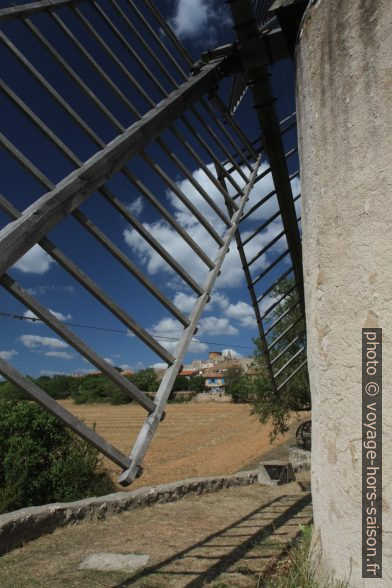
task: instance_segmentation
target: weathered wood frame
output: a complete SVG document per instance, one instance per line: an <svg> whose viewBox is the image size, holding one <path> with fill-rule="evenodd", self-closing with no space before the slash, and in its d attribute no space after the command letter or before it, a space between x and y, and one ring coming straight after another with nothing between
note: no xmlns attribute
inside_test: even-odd
<svg viewBox="0 0 392 588"><path fill-rule="evenodd" d="M179 85L116 2L110 0L111 5L134 36L140 41L174 89L168 93L112 21L109 14L94 2L94 7L125 48L140 65L162 96L162 101L156 104L106 42L95 31L78 6L89 0L44 0L24 5L0 10L0 24L16 17L22 20L30 32L73 81L93 102L119 134L107 145L65 100L1 30L0 40L23 66L96 145L99 151L83 163L7 84L0 82L0 89L7 97L76 169L55 186L0 132L0 141L5 149L48 191L22 212L0 194L0 207L12 220L0 233L0 284L147 411L148 415L128 458L83 424L4 360L0 360L0 373L27 393L49 411L125 470L120 479L123 486L130 483L141 473L141 463L160 421L174 382L232 240L236 238L261 336L268 349L274 348L280 337L268 346L266 337L270 331L264 331L258 303L271 289L257 299L253 286L263 275L253 279L249 269L254 259L247 263L238 226L254 211L276 193L289 245L289 250L300 290L297 234L291 218L295 200L289 190L291 177L286 177L281 159L285 154L276 150L276 120L269 121L270 111L259 114L271 167L258 175L262 149L248 139L214 91L223 77L238 72L244 64L257 62L257 67L264 68L274 59L285 57L286 51L280 40L280 31L272 31L269 43L265 39L251 46L243 42L242 55L235 47L211 53L208 63L194 69L191 76L187 75L132 0L127 2L146 27L183 80ZM37 243L106 308L166 362L168 366L154 401L118 372L19 285L5 272ZM169 310L184 327L175 353L171 354L117 304L45 235L69 214L73 216L109 253ZM153 283L78 207L96 190L158 253L198 296L191 316L186 317ZM105 185L108 179L117 172L124 175L158 211L210 270L204 284L197 283ZM137 120L125 129L29 18L44 10ZM211 260L159 200L126 166L134 155L140 155L146 163L176 195L220 247L216 258ZM117 87L79 39L70 31L56 9L67 5L101 46L108 56L151 107L143 116L125 94ZM222 238L165 172L144 150L154 140L225 224L226 232ZM227 205L228 215L218 207L177 155L170 149L160 135L168 129L219 191ZM243 211L254 184L271 172L277 188L245 215ZM187 64L192 67L192 60L150 0L143 1ZM218 179L210 170L201 156L174 124L179 119L218 170ZM189 110L208 135L209 141L205 140L185 114ZM223 124L206 99L206 95L213 97L227 125ZM232 154L214 129L214 125L233 149ZM245 184L243 189L231 175L234 170ZM215 145L227 159L222 164L215 152ZM272 383L276 386L272 365L270 361ZM229 194L228 184L235 190L234 196ZM269 272L281 257L264 271ZM289 366L298 353L285 363ZM279 357L291 349L289 344ZM273 221L272 217L257 232Z"/></svg>

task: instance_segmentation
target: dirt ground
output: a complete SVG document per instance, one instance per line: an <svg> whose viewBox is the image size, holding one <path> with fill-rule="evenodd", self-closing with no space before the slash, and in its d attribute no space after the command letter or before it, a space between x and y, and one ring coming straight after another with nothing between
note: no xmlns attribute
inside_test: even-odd
<svg viewBox="0 0 392 588"><path fill-rule="evenodd" d="M92 586L118 588L130 586L149 588L197 588L201 587L222 588L228 587L261 588L274 566L298 533L300 524L307 524L311 519L309 474L305 472L299 475L297 482L282 486L265 486L257 485L237 487L199 496L189 495L178 502L161 504L124 513L99 521L85 522L58 530L0 558L0 587L5 588L58 588L68 586L79 588ZM102 552L126 554L133 553L148 555L150 560L147 566L137 573L82 571L77 568L89 554Z"/></svg>
<svg viewBox="0 0 392 588"><path fill-rule="evenodd" d="M256 416L250 414L251 406L244 404L216 403L199 403L168 404L165 419L161 424L143 463L143 475L131 485L131 489L193 477L231 474L258 460L265 453L285 442L286 437L279 437L272 446L269 439L270 425L262 425ZM128 455L135 439L146 416L146 412L140 407L132 404L117 406L97 404L74 405L71 400L61 401L67 409L90 425L96 424L96 431L121 450ZM118 478L121 469L105 458L105 466L111 471L114 481ZM293 414L292 423L298 423L305 419L306 415L300 416Z"/></svg>

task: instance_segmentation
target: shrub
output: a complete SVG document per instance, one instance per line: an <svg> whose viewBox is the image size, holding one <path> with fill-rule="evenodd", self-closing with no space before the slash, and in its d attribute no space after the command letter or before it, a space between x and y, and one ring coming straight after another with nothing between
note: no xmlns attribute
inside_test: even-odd
<svg viewBox="0 0 392 588"><path fill-rule="evenodd" d="M102 374L90 374L77 379L77 384L73 389L71 393L72 398L76 404L95 403L126 404L132 402L132 398L125 391L121 389L105 376Z"/></svg>
<svg viewBox="0 0 392 588"><path fill-rule="evenodd" d="M145 392L156 392L159 386L159 382L155 370L152 368L148 368L140 370L129 377L130 380L141 390Z"/></svg>
<svg viewBox="0 0 392 588"><path fill-rule="evenodd" d="M205 386L205 380L203 376L195 376L190 379L189 385L189 389L192 391L197 392L204 392Z"/></svg>
<svg viewBox="0 0 392 588"><path fill-rule="evenodd" d="M307 369L302 369L277 392L274 388L269 377L265 355L265 344L260 338L254 340L256 347L253 359L253 364L247 375L250 394L250 401L253 405L253 411L264 424L271 419L273 428L270 436L272 440L288 430L289 420L291 411L310 410L311 406L310 388ZM271 349L274 373L281 370L277 383L282 383L300 366L304 359L304 354L300 353L302 348L306 348L306 341L304 319L301 313L296 290L284 296L281 302L273 309L269 320L271 326L275 320L273 335L268 339L268 344L272 344L273 338L276 342ZM271 296L280 298L286 293L293 289L295 285L294 281L286 278L273 289ZM289 360L290 364L286 365Z"/></svg>
<svg viewBox="0 0 392 588"><path fill-rule="evenodd" d="M51 377L45 375L41 376L35 380L36 384L39 386L52 397L56 399L63 399L67 398L72 395L75 389L77 389L77 379L73 377L61 374L57 374Z"/></svg>
<svg viewBox="0 0 392 588"><path fill-rule="evenodd" d="M101 459L97 450L74 434L59 421L32 402L0 400L0 512L57 501L70 501L91 496L106 494L113 491L113 484L107 472L103 469Z"/></svg>
<svg viewBox="0 0 392 588"><path fill-rule="evenodd" d="M7 381L2 381L4 382L0 382L0 399L13 400L17 400L28 399L28 395L22 390L11 383Z"/></svg>
<svg viewBox="0 0 392 588"><path fill-rule="evenodd" d="M227 369L225 373L225 393L231 396L234 403L249 402L248 391L248 381L244 373L244 370L239 366L234 366Z"/></svg>

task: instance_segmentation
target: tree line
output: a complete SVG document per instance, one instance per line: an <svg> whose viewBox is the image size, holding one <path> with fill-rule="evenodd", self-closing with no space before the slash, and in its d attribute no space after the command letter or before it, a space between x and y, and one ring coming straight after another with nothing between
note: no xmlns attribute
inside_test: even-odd
<svg viewBox="0 0 392 588"><path fill-rule="evenodd" d="M91 403L108 403L116 405L130 403L132 400L128 394L117 386L103 374L87 374L83 376L72 376L59 374L54 376L43 375L37 378L28 377L48 394L57 400L71 398L76 404ZM146 368L125 377L132 382L141 390L152 395L157 391L160 382L153 368ZM197 376L189 380L183 376L178 376L175 381L169 401L175 401L180 399L175 394L180 391L186 391L195 393L204 391L204 377ZM21 390L8 381L0 382L0 399L11 400L29 400L28 396ZM122 368L115 368L120 372Z"/></svg>

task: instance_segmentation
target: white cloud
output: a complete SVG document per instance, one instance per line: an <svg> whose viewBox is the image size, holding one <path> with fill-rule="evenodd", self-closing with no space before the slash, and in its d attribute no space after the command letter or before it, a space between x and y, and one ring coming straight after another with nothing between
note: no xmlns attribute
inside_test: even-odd
<svg viewBox="0 0 392 588"><path fill-rule="evenodd" d="M20 337L21 342L28 348L36 348L49 347L53 349L63 349L68 347L68 344L61 340L56 338L41 336L37 335L25 334Z"/></svg>
<svg viewBox="0 0 392 588"><path fill-rule="evenodd" d="M55 311L51 309L48 309L58 320L63 321L72 320L73 317L72 316L70 313L64 314L58 311Z"/></svg>
<svg viewBox="0 0 392 588"><path fill-rule="evenodd" d="M74 373L80 375L94 373L98 372L97 371L97 369L93 367L89 369L85 368L82 368L76 369Z"/></svg>
<svg viewBox="0 0 392 588"><path fill-rule="evenodd" d="M160 220L152 223L143 223L144 227L176 261L195 278L203 283L207 274L208 268L185 242L179 234L164 221ZM124 237L126 242L138 256L141 262L147 266L147 270L149 274L154 275L161 271L164 271L173 274L173 270L170 267L154 249L133 229L129 228L124 231ZM208 253L216 253L217 248L202 226L199 223L187 228L189 235L198 243L204 243L203 249Z"/></svg>
<svg viewBox="0 0 392 588"><path fill-rule="evenodd" d="M138 371L146 368L145 364L143 362L139 361L133 366L131 366L131 369L135 371Z"/></svg>
<svg viewBox="0 0 392 588"><path fill-rule="evenodd" d="M119 367L124 371L127 370L131 370L131 366L129 364L123 363L122 365L121 363Z"/></svg>
<svg viewBox="0 0 392 588"><path fill-rule="evenodd" d="M232 26L232 21L230 12L226 6L219 2L212 0L177 0L174 16L169 21L177 36L190 39L196 42L200 42L202 38L204 45L206 42L210 44L216 42L217 34L217 28Z"/></svg>
<svg viewBox="0 0 392 588"><path fill-rule="evenodd" d="M64 375L68 376L70 375L69 373L61 372L54 370L46 370L42 369L44 370L40 370L40 374L48 376Z"/></svg>
<svg viewBox="0 0 392 588"><path fill-rule="evenodd" d="M63 313L56 311L53 310L49 308L46 310L49 310L58 320L63 321L70 320L72 319L72 315L68 313L69 314L65 315ZM25 317L29 319L37 319L39 320L37 316L30 310L26 310L23 315Z"/></svg>
<svg viewBox="0 0 392 588"><path fill-rule="evenodd" d="M130 203L126 205L127 208L133 215L138 216L142 213L144 206L144 204L141 196L139 196Z"/></svg>
<svg viewBox="0 0 392 588"><path fill-rule="evenodd" d="M111 358L105 357L104 359L109 365L114 366L114 362Z"/></svg>
<svg viewBox="0 0 392 588"><path fill-rule="evenodd" d="M166 369L168 366L168 364L163 362L158 362L153 364L152 365L148 367L150 367L154 369Z"/></svg>
<svg viewBox="0 0 392 588"><path fill-rule="evenodd" d="M177 292L174 299L174 303L178 308L180 310L185 313L189 313L193 309L195 304L197 300L197 297L192 295L188 295L182 292Z"/></svg>
<svg viewBox="0 0 392 588"><path fill-rule="evenodd" d="M34 245L31 249L14 264L13 268L17 269L24 273L43 274L47 272L50 268L50 266L53 262L53 259L38 245Z"/></svg>
<svg viewBox="0 0 392 588"><path fill-rule="evenodd" d="M208 344L201 342L197 339L193 338L189 347L187 351L187 353L204 353L208 351Z"/></svg>
<svg viewBox="0 0 392 588"><path fill-rule="evenodd" d="M160 344L171 353L175 351L179 343L179 339L181 336L183 330L183 326L176 320L172 318L164 318L152 326L149 330L152 335L157 338ZM200 353L208 350L208 345L199 341L194 338L191 343L188 349L188 353Z"/></svg>
<svg viewBox="0 0 392 588"><path fill-rule="evenodd" d="M75 288L71 285L67 284L62 286L52 285L41 285L31 288L27 288L27 292L33 296L35 296L39 294L43 295L49 292L53 292L54 291L59 292L63 292L68 294L72 294L75 292Z"/></svg>
<svg viewBox="0 0 392 588"><path fill-rule="evenodd" d="M182 38L191 38L196 37L201 33L205 32L206 27L210 26L211 19L214 15L211 3L207 0L178 0L175 14L171 20L171 25L173 28L176 35Z"/></svg>
<svg viewBox="0 0 392 588"><path fill-rule="evenodd" d="M142 223L148 232L154 236L160 243L198 283L203 283L206 278L208 271L205 265L182 240L180 236L163 221L152 223ZM123 234L126 242L138 256L141 262L147 266L147 272L152 275L156 274L162 271L173 274L173 271L134 229L126 229ZM239 286L243 280L243 270L235 243L233 243L223 262L222 271L216 282L218 288ZM256 255L275 235L279 229L272 223L267 231L256 236L244 247L249 260ZM187 230L197 243L204 243L204 248L212 260L216 256L217 249L200 225L196 224ZM262 255L253 265L254 270L265 268L266 256ZM251 234L251 230L243 233L244 239Z"/></svg>
<svg viewBox="0 0 392 588"><path fill-rule="evenodd" d="M229 305L230 303L229 298L224 294L218 290L214 290L211 295L211 300L207 307L205 307L209 310L213 310L212 309L217 307L224 311Z"/></svg>
<svg viewBox="0 0 392 588"><path fill-rule="evenodd" d="M40 320L31 310L26 310L23 314L24 317L28 319L32 319L32 323L35 319Z"/></svg>
<svg viewBox="0 0 392 588"><path fill-rule="evenodd" d="M291 180L291 184L293 195L294 197L298 195L300 193L301 189L301 187L300 178L296 177Z"/></svg>
<svg viewBox="0 0 392 588"><path fill-rule="evenodd" d="M49 352L45 352L45 356L69 360L73 359L74 357L71 353L64 351L47 351Z"/></svg>
<svg viewBox="0 0 392 588"><path fill-rule="evenodd" d="M163 220L142 224L145 228L198 283L204 283L209 269L183 240L176 231ZM218 250L217 244L174 193L168 191L166 195L174 211L174 216L181 226L185 228L194 241L199 244L210 258L214 259ZM151 275L164 272L173 276L174 272L134 229L126 228L123 234L125 240ZM216 282L216 288L237 287L243 282L243 270L235 242L233 242L224 260L221 273ZM186 179L177 183L180 189L221 236L225 233L225 225L190 182ZM249 261L282 230L281 220L277 219L263 231L250 240L244 248ZM273 197L247 220L242 228L242 234L244 240L253 233L256 228L254 221L260 226L260 220L268 218L277 210L276 198ZM226 212L223 196L201 169L197 169L191 174L209 195L216 205ZM247 207L252 206L274 187L269 174L258 182L251 194ZM267 253L270 259L285 247L284 239L280 239ZM266 255L262 255L252 265L252 272L263 269L266 265L267 259ZM190 307L191 301L189 295L181 294L177 299L184 309ZM240 186L244 186L244 181L236 171L231 174ZM214 173L214 167L210 163L207 167ZM232 195L234 191L229 185L229 191ZM262 169L267 166L263 163Z"/></svg>
<svg viewBox="0 0 392 588"><path fill-rule="evenodd" d="M242 326L247 327L256 327L256 320L254 311L251 305L243 301L238 301L237 303L231 304L226 308L225 312L230 318L238 320Z"/></svg>
<svg viewBox="0 0 392 588"><path fill-rule="evenodd" d="M199 321L199 327L198 334L219 335L234 335L238 334L238 329L230 324L229 319L224 317L219 318L214 316L211 316L203 318Z"/></svg>
<svg viewBox="0 0 392 588"><path fill-rule="evenodd" d="M222 350L222 355L225 357L230 357L234 359L237 358L241 358L242 356L242 355L233 349L229 348L226 348Z"/></svg>
<svg viewBox="0 0 392 588"><path fill-rule="evenodd" d="M257 326L256 317L252 306L244 301L237 301L235 304L231 303L226 307L224 311L227 316L234 320L238 320L241 326L251 328L256 328ZM262 315L274 302L280 298L280 295L270 295L263 299L259 305L260 311Z"/></svg>
<svg viewBox="0 0 392 588"><path fill-rule="evenodd" d="M6 361L11 359L13 357L19 353L17 351L12 349L13 350L6 350L0 351L0 358L1 358Z"/></svg>

